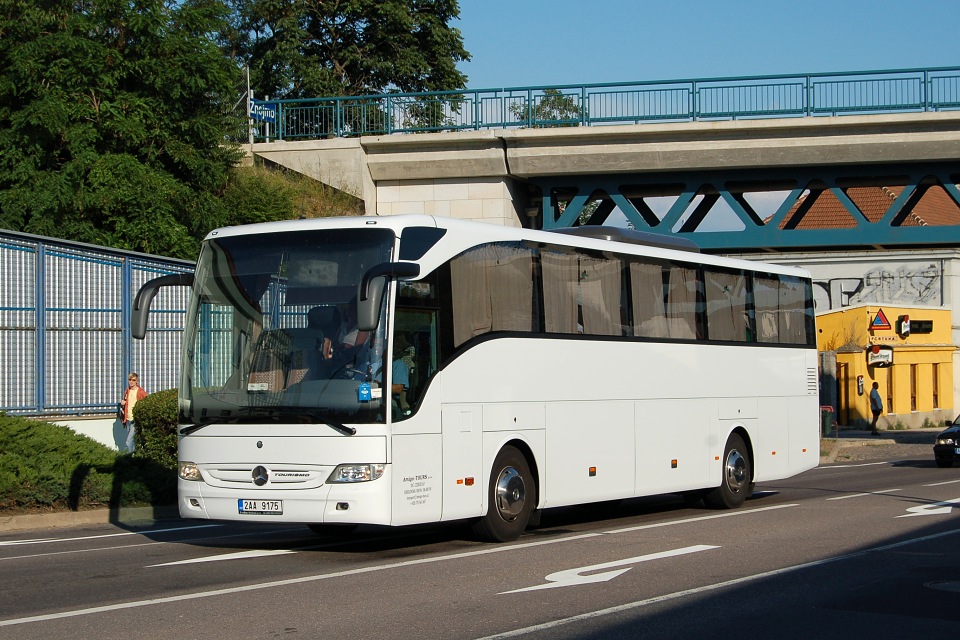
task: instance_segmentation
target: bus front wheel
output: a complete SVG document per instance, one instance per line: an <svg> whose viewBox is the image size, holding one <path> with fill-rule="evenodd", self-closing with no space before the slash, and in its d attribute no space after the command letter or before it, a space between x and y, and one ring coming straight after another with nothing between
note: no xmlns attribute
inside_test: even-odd
<svg viewBox="0 0 960 640"><path fill-rule="evenodd" d="M507 542L517 539L526 528L536 502L536 489L527 460L521 452L512 446L506 446L499 452L492 467L488 490L488 512L473 524L473 532L483 540L495 542Z"/></svg>
<svg viewBox="0 0 960 640"><path fill-rule="evenodd" d="M723 459L723 475L721 484L707 493L704 497L704 502L708 507L718 509L732 509L741 506L751 491L752 485L752 471L749 453L741 436L732 433L726 444Z"/></svg>

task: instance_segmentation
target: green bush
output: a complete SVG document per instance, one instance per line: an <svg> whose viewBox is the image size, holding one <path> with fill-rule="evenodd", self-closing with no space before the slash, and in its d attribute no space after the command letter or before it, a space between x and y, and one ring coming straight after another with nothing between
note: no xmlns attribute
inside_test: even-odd
<svg viewBox="0 0 960 640"><path fill-rule="evenodd" d="M167 469L177 470L177 457L178 397L176 388L151 394L139 401L134 407L134 419L137 426L137 432L135 450L139 454Z"/></svg>
<svg viewBox="0 0 960 640"><path fill-rule="evenodd" d="M147 458L122 455L101 444L66 427L0 414L0 442L4 443L0 455L0 513L11 513L127 506L173 504L176 500L176 474Z"/></svg>

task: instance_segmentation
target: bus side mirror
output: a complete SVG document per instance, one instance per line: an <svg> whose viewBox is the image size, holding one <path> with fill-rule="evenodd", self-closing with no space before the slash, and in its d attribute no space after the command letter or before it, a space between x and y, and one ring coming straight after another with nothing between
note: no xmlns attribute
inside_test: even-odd
<svg viewBox="0 0 960 640"><path fill-rule="evenodd" d="M194 282L194 273L182 273L163 276L149 280L142 285L134 299L131 317L131 334L133 338L142 340L145 336L149 309L153 299L161 287L168 286L192 286Z"/></svg>
<svg viewBox="0 0 960 640"><path fill-rule="evenodd" d="M387 279L412 278L420 275L420 267L417 263L407 262L393 262L380 264L370 268L363 276L359 284L357 300L358 301L357 314L358 330L363 331L372 331L377 328L379 321L379 312L381 307Z"/></svg>

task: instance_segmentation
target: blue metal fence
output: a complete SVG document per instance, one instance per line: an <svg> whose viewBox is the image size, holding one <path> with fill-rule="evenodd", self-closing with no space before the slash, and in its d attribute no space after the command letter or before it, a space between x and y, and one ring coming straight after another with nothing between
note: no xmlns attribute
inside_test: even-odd
<svg viewBox="0 0 960 640"><path fill-rule="evenodd" d="M631 124L659 121L681 121L934 111L960 108L960 66L921 69L717 78L410 93L253 102L258 111L270 106L275 112L275 122L252 121L254 139L258 141L505 128Z"/></svg>
<svg viewBox="0 0 960 640"><path fill-rule="evenodd" d="M21 415L91 415L112 413L126 384L126 373L137 370L145 387L152 392L177 386L182 331L188 292L181 288L163 288L152 305L150 328L144 341L133 340L128 329L133 297L144 282L158 275L194 270L189 262L0 230L0 280L6 284L0 290L0 360L4 373L0 378L0 411Z"/></svg>

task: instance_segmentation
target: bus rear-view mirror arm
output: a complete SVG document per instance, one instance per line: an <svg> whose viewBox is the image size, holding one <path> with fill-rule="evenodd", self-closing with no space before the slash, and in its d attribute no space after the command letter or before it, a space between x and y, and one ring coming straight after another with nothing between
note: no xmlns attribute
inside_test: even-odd
<svg viewBox="0 0 960 640"><path fill-rule="evenodd" d="M379 312L382 302L387 278L395 279L416 277L420 275L420 267L417 263L409 262L393 262L380 264L370 268L363 276L358 287L358 305L357 312L358 330L363 331L372 331L376 329L379 322Z"/></svg>
<svg viewBox="0 0 960 640"><path fill-rule="evenodd" d="M149 309L153 299L161 287L168 286L192 286L194 282L194 273L182 273L157 277L144 283L139 290L134 300L131 316L131 334L133 338L142 340L145 336Z"/></svg>

